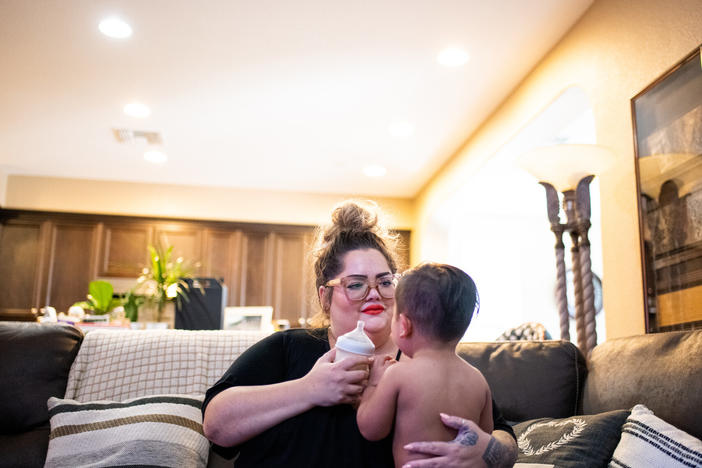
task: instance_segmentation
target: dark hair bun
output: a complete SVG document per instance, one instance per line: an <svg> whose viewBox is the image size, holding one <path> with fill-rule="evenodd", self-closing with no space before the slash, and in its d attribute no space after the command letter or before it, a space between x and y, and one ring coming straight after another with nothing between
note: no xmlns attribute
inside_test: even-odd
<svg viewBox="0 0 702 468"><path fill-rule="evenodd" d="M396 251L398 243L398 235L389 232L385 226L386 222L378 205L371 201L348 200L336 205L332 211L330 224L317 227L315 238L315 242L309 259L313 265L312 270L314 274L315 295L319 300L323 310L308 322L314 326L327 326L329 317L328 310L330 305L332 289L327 289L324 298L316 292L344 268L343 258L346 253L353 250L362 249L376 249L386 258L389 268L393 273L397 271Z"/></svg>
<svg viewBox="0 0 702 468"><path fill-rule="evenodd" d="M380 235L383 230L378 223L377 205L372 202L361 203L361 202L348 201L334 207L331 218L332 223L324 230L324 240L328 242L334 239L341 233L373 232Z"/></svg>

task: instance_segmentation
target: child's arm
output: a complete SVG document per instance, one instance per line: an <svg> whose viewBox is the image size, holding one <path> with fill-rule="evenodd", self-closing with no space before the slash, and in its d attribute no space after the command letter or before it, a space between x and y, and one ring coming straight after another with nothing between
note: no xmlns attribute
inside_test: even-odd
<svg viewBox="0 0 702 468"><path fill-rule="evenodd" d="M368 384L364 391L360 405L357 411L357 423L360 431L364 438L371 441L380 440L389 435L392 429L395 416L398 389L397 368L396 361L380 357L376 357L371 368Z"/></svg>
<svg viewBox="0 0 702 468"><path fill-rule="evenodd" d="M479 425L482 430L489 434L493 432L494 428L494 423L492 411L492 400L491 391L489 387L486 382L485 399L481 413L480 418Z"/></svg>

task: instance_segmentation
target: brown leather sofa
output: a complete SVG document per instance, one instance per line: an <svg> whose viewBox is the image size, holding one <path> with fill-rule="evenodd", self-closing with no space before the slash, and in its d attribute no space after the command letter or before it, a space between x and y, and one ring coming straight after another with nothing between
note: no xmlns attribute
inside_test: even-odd
<svg viewBox="0 0 702 468"><path fill-rule="evenodd" d="M702 379L702 330L687 332L675 332L611 339L595 348L588 362L571 342L539 341L465 343L459 344L459 353L483 372L491 386L495 399L508 420L516 422L543 417L561 418L579 414L594 414L616 409L628 409L641 402L663 419L698 438L702 438L702 421L699 417L702 399L698 389ZM64 397L70 367L83 339L81 331L68 326L55 326L32 323L0 322L0 467L19 466L43 466L48 445L49 427L46 401L51 396Z"/></svg>
<svg viewBox="0 0 702 468"><path fill-rule="evenodd" d="M660 418L702 440L702 419L700 415L702 396L699 389L702 384L702 330L640 335L607 340L595 348L587 362L574 344L569 342L555 341L526 341L459 344L459 354L482 371L489 383L496 401L507 420L515 422L545 417L562 418L578 414L596 414L619 409L629 409L638 404L644 404Z"/></svg>

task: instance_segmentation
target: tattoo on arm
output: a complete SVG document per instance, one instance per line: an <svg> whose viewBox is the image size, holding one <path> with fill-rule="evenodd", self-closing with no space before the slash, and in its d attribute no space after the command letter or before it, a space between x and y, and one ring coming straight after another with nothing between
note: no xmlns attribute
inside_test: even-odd
<svg viewBox="0 0 702 468"><path fill-rule="evenodd" d="M477 443L478 439L478 434L474 431L467 427L462 427L453 442L455 442L465 446L473 446Z"/></svg>
<svg viewBox="0 0 702 468"><path fill-rule="evenodd" d="M491 437L491 438L482 457L488 467L491 468L500 466L504 461L507 452L504 446L497 441L495 437Z"/></svg>

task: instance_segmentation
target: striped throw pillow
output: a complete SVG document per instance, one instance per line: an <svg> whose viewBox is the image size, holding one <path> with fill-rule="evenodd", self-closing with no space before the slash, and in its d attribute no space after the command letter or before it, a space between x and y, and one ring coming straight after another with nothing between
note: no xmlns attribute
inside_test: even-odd
<svg viewBox="0 0 702 468"><path fill-rule="evenodd" d="M206 467L210 444L203 435L201 410L202 396L170 395L156 395L117 402L111 401L80 402L73 400L51 397L48 401L51 431L45 467L68 467L130 465Z"/></svg>
<svg viewBox="0 0 702 468"><path fill-rule="evenodd" d="M633 407L631 413L622 427L622 435L610 462L609 467L618 468L634 467L638 468L679 467L702 467L702 441L677 428L654 415L652 411L642 404Z"/></svg>

